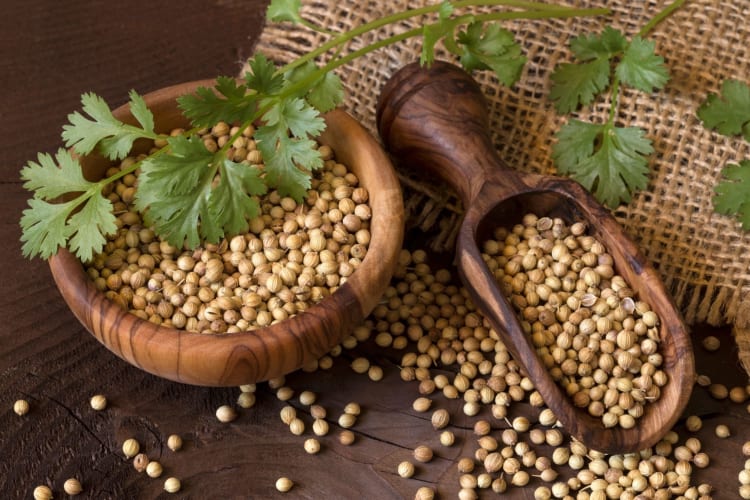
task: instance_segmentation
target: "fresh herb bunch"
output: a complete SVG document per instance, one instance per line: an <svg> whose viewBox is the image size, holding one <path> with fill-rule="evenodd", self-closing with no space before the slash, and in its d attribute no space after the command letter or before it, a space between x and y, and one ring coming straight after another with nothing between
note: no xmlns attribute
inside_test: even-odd
<svg viewBox="0 0 750 500"><path fill-rule="evenodd" d="M578 62L562 64L556 68L551 77L553 85L549 94L560 114L575 112L581 106L590 104L600 95L609 89L610 109L605 123L590 123L575 119L569 120L556 134L557 142L553 147L552 156L559 172L570 176L579 182L602 203L613 208L623 202L628 202L634 192L647 186L648 178L648 157L654 150L643 128L618 126L616 122L620 92L623 85L648 93L663 88L670 78L662 57L655 54L655 43L644 38L655 26L681 6L686 0L677 0L656 15L629 41L622 32L607 26L600 35L582 35L571 40L571 49Z"/></svg>
<svg viewBox="0 0 750 500"><path fill-rule="evenodd" d="M705 127L726 136L742 136L745 140L750 142L750 86L742 81L731 79L723 82L720 95L710 94L697 111L697 116L702 120ZM745 231L750 230L750 160L741 160L738 164L729 164L721 171L722 179L715 187L714 209L718 213L736 216Z"/></svg>
<svg viewBox="0 0 750 500"><path fill-rule="evenodd" d="M34 193L20 221L24 256L48 258L65 246L86 262L105 247L106 236L117 231L112 203L101 194L107 184L140 169L135 205L158 235L176 247L192 247L246 231L259 209L258 196L273 188L300 201L311 184L311 174L323 164L313 139L326 127L321 114L341 104L344 94L341 82L333 71L357 57L412 37L423 36L422 64L432 63L436 44L442 40L447 50L459 58L466 70L493 70L502 84L511 85L519 78L525 59L512 34L498 23L504 20L524 18L554 18L607 14L607 9L578 9L522 0L462 0L450 1L389 15L344 33L333 33L302 18L300 0L272 0L266 13L269 21L297 23L331 36L325 44L280 68L259 53L248 62L249 72L241 79L219 76L213 88L200 88L195 94L181 97L178 105L195 128L175 137L155 132L152 114L136 91L130 91L130 109L138 125L127 125L116 119L103 99L91 93L82 95L83 114L77 111L69 115L62 136L65 146L54 155L40 153L36 162L30 161L21 171L24 187ZM108 178L93 182L84 179L77 157L97 150L113 161L127 157L135 140L143 138L157 140L165 145L159 150ZM415 17L432 16L433 22L423 23L422 27L387 37L347 54L345 45L356 36ZM232 161L227 152L234 139L252 124L258 127L254 136L264 161L263 169ZM238 133L214 153L206 150L196 131L221 121L240 124ZM479 6L504 6L513 10L458 14ZM326 54L333 54L320 67L315 61Z"/></svg>

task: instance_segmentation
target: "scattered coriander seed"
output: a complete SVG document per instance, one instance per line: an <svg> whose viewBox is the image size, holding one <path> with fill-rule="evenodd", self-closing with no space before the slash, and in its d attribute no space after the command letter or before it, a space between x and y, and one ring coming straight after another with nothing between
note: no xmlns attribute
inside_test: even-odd
<svg viewBox="0 0 750 500"><path fill-rule="evenodd" d="M338 422L339 426L340 426L346 429L353 427L355 425L357 418L355 415L349 413L345 413L339 416Z"/></svg>
<svg viewBox="0 0 750 500"><path fill-rule="evenodd" d="M413 454L414 457L417 461L425 463L431 461L434 455L432 449L425 445L419 445L414 449Z"/></svg>
<svg viewBox="0 0 750 500"><path fill-rule="evenodd" d="M368 371L370 367L370 363L368 359L364 357L358 357L352 361L351 366L352 370L359 374L364 374Z"/></svg>
<svg viewBox="0 0 750 500"><path fill-rule="evenodd" d="M316 418L313 422L312 427L313 433L318 436L323 436L327 435L329 430L329 426L328 422L322 419Z"/></svg>
<svg viewBox="0 0 750 500"><path fill-rule="evenodd" d="M251 392L241 392L237 399L237 405L241 407L246 409L250 408L254 406L256 402L256 398L255 393Z"/></svg>
<svg viewBox="0 0 750 500"><path fill-rule="evenodd" d="M149 477L153 478L157 478L161 476L163 469L160 463L156 461L150 461L147 465L146 469L146 473Z"/></svg>
<svg viewBox="0 0 750 500"><path fill-rule="evenodd" d="M74 478L69 478L64 482L63 487L64 492L70 496L74 496L80 494L83 490L82 485L78 479Z"/></svg>
<svg viewBox="0 0 750 500"><path fill-rule="evenodd" d="M357 403L353 402L349 402L344 408L344 413L347 414L351 415L356 416L360 415L361 411L361 406Z"/></svg>
<svg viewBox="0 0 750 500"><path fill-rule="evenodd" d="M129 438L123 442L122 450L126 458L132 458L138 454L140 449L140 446L137 440L133 438Z"/></svg>
<svg viewBox="0 0 750 500"><path fill-rule="evenodd" d="M327 411L326 410L323 406L315 404L313 404L310 408L310 413L313 418L318 419L325 419L327 415Z"/></svg>
<svg viewBox="0 0 750 500"><path fill-rule="evenodd" d="M371 365L367 373L370 380L374 382L377 382L383 379L384 375L384 371L382 367L374 365Z"/></svg>
<svg viewBox="0 0 750 500"><path fill-rule="evenodd" d="M729 392L729 399L734 403L740 404L745 402L747 400L748 396L747 390L743 387L733 387Z"/></svg>
<svg viewBox="0 0 750 500"><path fill-rule="evenodd" d="M447 431L443 431L440 435L440 441L441 445L448 447L452 446L455 442L455 435L452 431L446 430Z"/></svg>
<svg viewBox="0 0 750 500"><path fill-rule="evenodd" d="M431 417L431 422L434 429L442 429L446 427L449 423L450 419L450 413L445 409L440 408L434 411Z"/></svg>
<svg viewBox="0 0 750 500"><path fill-rule="evenodd" d="M144 472L148 465L149 461L148 456L144 453L138 453L133 459L133 466L137 472Z"/></svg>
<svg viewBox="0 0 750 500"><path fill-rule="evenodd" d="M728 398L729 392L726 386L722 384L711 384L709 387L709 392L714 399L722 400Z"/></svg>
<svg viewBox="0 0 750 500"><path fill-rule="evenodd" d="M720 424L716 426L715 431L715 435L720 438L727 438L731 436L731 432L728 426L724 424Z"/></svg>
<svg viewBox="0 0 750 500"><path fill-rule="evenodd" d="M28 412L30 407L28 402L24 399L20 399L14 402L13 409L17 415L22 416L26 415Z"/></svg>
<svg viewBox="0 0 750 500"><path fill-rule="evenodd" d="M408 461L403 461L398 465L397 469L399 476L403 478L411 478L415 472L415 468L414 464Z"/></svg>
<svg viewBox="0 0 750 500"><path fill-rule="evenodd" d="M241 392L246 393L252 393L256 392L256 384L244 384L239 386Z"/></svg>
<svg viewBox="0 0 750 500"><path fill-rule="evenodd" d="M105 396L101 394L97 394L90 398L90 404L91 408L97 411L101 411L107 408L107 400Z"/></svg>
<svg viewBox="0 0 750 500"><path fill-rule="evenodd" d="M431 487L423 486L416 491L415 495L414 500L433 500L435 497L435 491Z"/></svg>
<svg viewBox="0 0 750 500"><path fill-rule="evenodd" d="M276 480L275 485L276 489L280 492L284 493L290 491L294 485L293 481L286 477L281 477Z"/></svg>
<svg viewBox="0 0 750 500"><path fill-rule="evenodd" d="M411 407L416 411L421 413L428 411L432 404L432 400L426 397L420 397L415 399Z"/></svg>
<svg viewBox="0 0 750 500"><path fill-rule="evenodd" d="M475 466L475 463L473 459L468 457L464 457L459 459L457 463L457 467L459 472L463 474L464 473L469 473L473 471Z"/></svg>
<svg viewBox="0 0 750 500"><path fill-rule="evenodd" d="M180 491L181 487L181 483L179 479L175 477L170 477L165 480L164 485L164 490L169 493L176 493Z"/></svg>
<svg viewBox="0 0 750 500"><path fill-rule="evenodd" d="M317 398L316 394L311 391L307 390L303 391L299 394L299 400L301 404L306 406L310 406L314 404Z"/></svg>
<svg viewBox="0 0 750 500"><path fill-rule="evenodd" d="M53 499L53 495L52 491L47 485L42 485L35 487L33 494L34 500L49 500Z"/></svg>
<svg viewBox="0 0 750 500"><path fill-rule="evenodd" d="M289 428L291 433L298 436L303 434L305 430L305 424L303 420L299 418L294 418L289 424Z"/></svg>
<svg viewBox="0 0 750 500"><path fill-rule="evenodd" d="M294 395L294 390L288 386L284 386L277 389L276 396L280 401L289 401Z"/></svg>
<svg viewBox="0 0 750 500"><path fill-rule="evenodd" d="M339 442L343 445L347 446L352 444L355 440L355 434L351 431L347 430L343 430L339 435Z"/></svg>
<svg viewBox="0 0 750 500"><path fill-rule="evenodd" d="M316 454L320 451L321 447L320 443L317 439L313 438L308 438L304 443L304 447L305 451L309 454Z"/></svg>
<svg viewBox="0 0 750 500"><path fill-rule="evenodd" d="M287 405L282 408L280 412L280 418L282 422L286 425L290 425L292 421L296 418L296 410L293 406Z"/></svg>
<svg viewBox="0 0 750 500"><path fill-rule="evenodd" d="M173 451L177 451L181 449L183 444L183 440L178 434L173 434L168 437L167 441L167 445L169 449Z"/></svg>
<svg viewBox="0 0 750 500"><path fill-rule="evenodd" d="M686 418L685 425L686 429L691 432L695 432L699 431L702 427L702 422L701 418L695 415L691 415Z"/></svg>
<svg viewBox="0 0 750 500"><path fill-rule="evenodd" d="M223 423L228 423L234 421L238 416L236 411L231 406L227 405L223 405L218 408L215 413L218 420Z"/></svg>
<svg viewBox="0 0 750 500"><path fill-rule="evenodd" d="M743 443L742 450L743 455L747 457L750 456L750 441L746 441Z"/></svg>
<svg viewBox="0 0 750 500"><path fill-rule="evenodd" d="M706 336L702 341L702 345L707 351L712 352L717 351L720 347L720 340L715 336Z"/></svg>

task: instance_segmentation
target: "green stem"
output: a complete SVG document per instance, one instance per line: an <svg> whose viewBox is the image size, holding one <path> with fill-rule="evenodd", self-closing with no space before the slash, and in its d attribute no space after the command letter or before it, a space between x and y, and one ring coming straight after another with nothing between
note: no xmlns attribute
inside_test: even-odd
<svg viewBox="0 0 750 500"><path fill-rule="evenodd" d="M658 13L645 25L641 29L638 33L641 37L644 37L662 21L668 17L676 10L682 6L687 0L675 0L675 1Z"/></svg>

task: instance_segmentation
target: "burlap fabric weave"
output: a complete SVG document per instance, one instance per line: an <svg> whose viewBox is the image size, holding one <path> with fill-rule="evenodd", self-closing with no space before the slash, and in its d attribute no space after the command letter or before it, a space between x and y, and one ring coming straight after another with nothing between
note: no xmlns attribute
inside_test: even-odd
<svg viewBox="0 0 750 500"><path fill-rule="evenodd" d="M733 77L750 83L750 1L690 0L650 34L672 75L667 87L651 95L627 90L620 103L617 120L622 124L644 127L656 151L651 157L649 186L626 204L613 211L617 219L655 265L688 323L724 324L733 321L744 295L750 290L750 234L743 233L735 220L713 213L713 189L725 164L750 157L750 148L741 138L729 139L704 129L695 112L709 92L718 92L722 81ZM490 104L491 125L498 152L516 169L554 175L555 168L550 156L555 134L567 118L558 116L548 98L551 71L558 63L572 61L568 46L571 38L584 33L598 33L608 24L631 36L670 2L662 1L591 0L568 3L582 7L610 7L614 13L610 17L514 21L506 23L524 49L528 61L520 81L511 88L502 87L489 72L475 73ZM381 87L398 68L419 58L421 41L416 39L379 51L351 63L338 72L347 89L346 109L376 135L375 108ZM461 208L446 189L410 175L402 175L410 224L439 229L431 245L449 247ZM303 2L304 17L335 31L353 28L384 14L425 5L424 1L325 0ZM256 49L281 64L320 45L327 37L285 23L267 25ZM604 122L610 103L605 97L575 115L582 120ZM353 42L351 50L385 36L421 25L417 19Z"/></svg>

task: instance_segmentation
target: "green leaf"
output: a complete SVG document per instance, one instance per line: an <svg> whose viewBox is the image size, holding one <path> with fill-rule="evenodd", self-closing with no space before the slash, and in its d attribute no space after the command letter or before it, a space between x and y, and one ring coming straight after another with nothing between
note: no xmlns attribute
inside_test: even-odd
<svg viewBox="0 0 750 500"><path fill-rule="evenodd" d="M246 232L249 225L248 221L256 216L260 210L258 200L254 196L265 194L267 189L258 168L225 160L220 166L220 181L211 193L210 202L211 213L218 226L223 228L229 234L234 235Z"/></svg>
<svg viewBox="0 0 750 500"><path fill-rule="evenodd" d="M44 153L38 153L38 163L31 161L21 170L20 176L25 182L23 186L26 190L33 191L35 197L43 199L50 200L67 193L71 193L87 191L93 184L85 179L79 163L68 150L59 149L54 159L51 155Z"/></svg>
<svg viewBox="0 0 750 500"><path fill-rule="evenodd" d="M218 77L214 88L200 87L196 89L195 94L180 96L177 100L180 108L188 119L197 127L210 127L221 121L232 123L238 122L244 123L253 119L257 110L257 100L255 96L247 93L247 87L230 77Z"/></svg>
<svg viewBox="0 0 750 500"><path fill-rule="evenodd" d="M654 152L649 139L645 138L643 129L632 127L620 128L609 125L597 125L571 119L557 134L558 142L554 145L552 154L561 173L569 175L580 183L593 194L603 204L613 208L622 202L628 202L634 192L647 186L648 180L648 155Z"/></svg>
<svg viewBox="0 0 750 500"><path fill-rule="evenodd" d="M22 232L22 252L25 257L29 258L37 256L46 259L57 253L59 247L65 247L68 239L74 229L65 222L77 204L75 199L65 203L50 203L37 198L31 198L28 202L29 208L24 210L20 221Z"/></svg>
<svg viewBox="0 0 750 500"><path fill-rule="evenodd" d="M87 200L81 210L73 214L68 220L67 225L72 228L73 234L68 243L70 251L74 253L84 262L90 261L94 254L102 251L107 241L105 235L115 233L118 229L112 203L109 199L103 197L101 193L97 193Z"/></svg>
<svg viewBox="0 0 750 500"><path fill-rule="evenodd" d="M661 89L669 79L669 74L662 57L655 54L654 49L655 45L653 41L643 40L640 36L636 36L629 44L616 68L616 73L622 82L644 92L650 92L656 89Z"/></svg>
<svg viewBox="0 0 750 500"><path fill-rule="evenodd" d="M303 199L311 185L310 171L322 167L322 161L319 153L315 147L315 141L307 139L294 139L287 137L281 137L278 142L278 147L269 158L264 152L264 160L266 172L266 182L277 189L281 196L289 196L298 201Z"/></svg>
<svg viewBox="0 0 750 500"><path fill-rule="evenodd" d="M143 129L150 132L154 132L154 118L152 113L148 108L143 97L138 94L134 89L129 92L130 102L130 110L132 114L136 119Z"/></svg>
<svg viewBox="0 0 750 500"><path fill-rule="evenodd" d="M564 114L574 111L580 106L590 104L598 94L608 87L610 83L610 65L608 59L603 57L579 64L566 63L559 65L550 76L553 83L549 95L550 99L554 101L557 111Z"/></svg>
<svg viewBox="0 0 750 500"><path fill-rule="evenodd" d="M500 82L511 87L519 78L526 60L522 54L520 46L515 42L512 33L497 23L490 23L472 22L467 26L466 30L459 33L456 39L459 45L463 46L460 62L467 71L492 69L497 76Z"/></svg>
<svg viewBox="0 0 750 500"><path fill-rule="evenodd" d="M600 35L581 35L572 39L570 44L571 50L575 56L580 61L588 61L596 59L611 59L616 55L623 52L627 46L627 40L621 32L607 25Z"/></svg>
<svg viewBox="0 0 750 500"><path fill-rule="evenodd" d="M452 39L453 34L456 25L454 20L451 19L454 9L453 5L448 0L441 3L438 14L438 21L434 23L424 24L422 35L422 47L419 64L429 66L434 60L435 45L442 39L451 40L451 43L447 44L449 50L455 50L455 44Z"/></svg>
<svg viewBox="0 0 750 500"><path fill-rule="evenodd" d="M291 21L289 22L298 23L302 21L301 12L301 0L272 0L267 9L267 19L276 22Z"/></svg>
<svg viewBox="0 0 750 500"><path fill-rule="evenodd" d="M252 58L248 60L248 66L249 70L245 75L247 87L266 97L279 93L284 88L284 79L283 75L277 74L275 65L270 61L262 53L258 53Z"/></svg>
<svg viewBox="0 0 750 500"><path fill-rule="evenodd" d="M317 78L312 77L313 73L319 70L318 66L314 63L309 61L288 72L285 76L287 82L286 86L303 82L307 79L311 79L294 97L302 97L313 107L322 113L332 110L341 104L344 98L344 91L342 82L336 74L332 72L327 72Z"/></svg>
<svg viewBox="0 0 750 500"><path fill-rule="evenodd" d="M737 80L725 80L722 85L721 96L711 93L697 111L697 115L708 129L714 129L724 135L730 136L742 134L746 140L750 141L750 88L747 84Z"/></svg>
<svg viewBox="0 0 750 500"><path fill-rule="evenodd" d="M737 164L729 164L722 171L723 180L718 183L715 188L716 195L713 200L714 204L714 210L718 213L735 216L740 222L744 230L750 230L750 160L744 160Z"/></svg>
<svg viewBox="0 0 750 500"><path fill-rule="evenodd" d="M271 126L276 128L278 138L285 134L288 129L293 137L303 138L309 136L318 136L325 128L325 123L317 110L309 105L303 99L297 98L280 102L267 111L264 117L267 126Z"/></svg>
<svg viewBox="0 0 750 500"><path fill-rule="evenodd" d="M98 146L102 153L110 159L122 159L128 155L135 140L143 137L152 139L156 137L153 127L153 119L142 100L131 90L131 107L143 128L128 125L115 118L106 102L100 97L92 93L84 93L81 99L83 110L87 117L76 111L68 115L69 124L63 126L62 137L67 147L73 147L77 153L84 155L90 153Z"/></svg>

